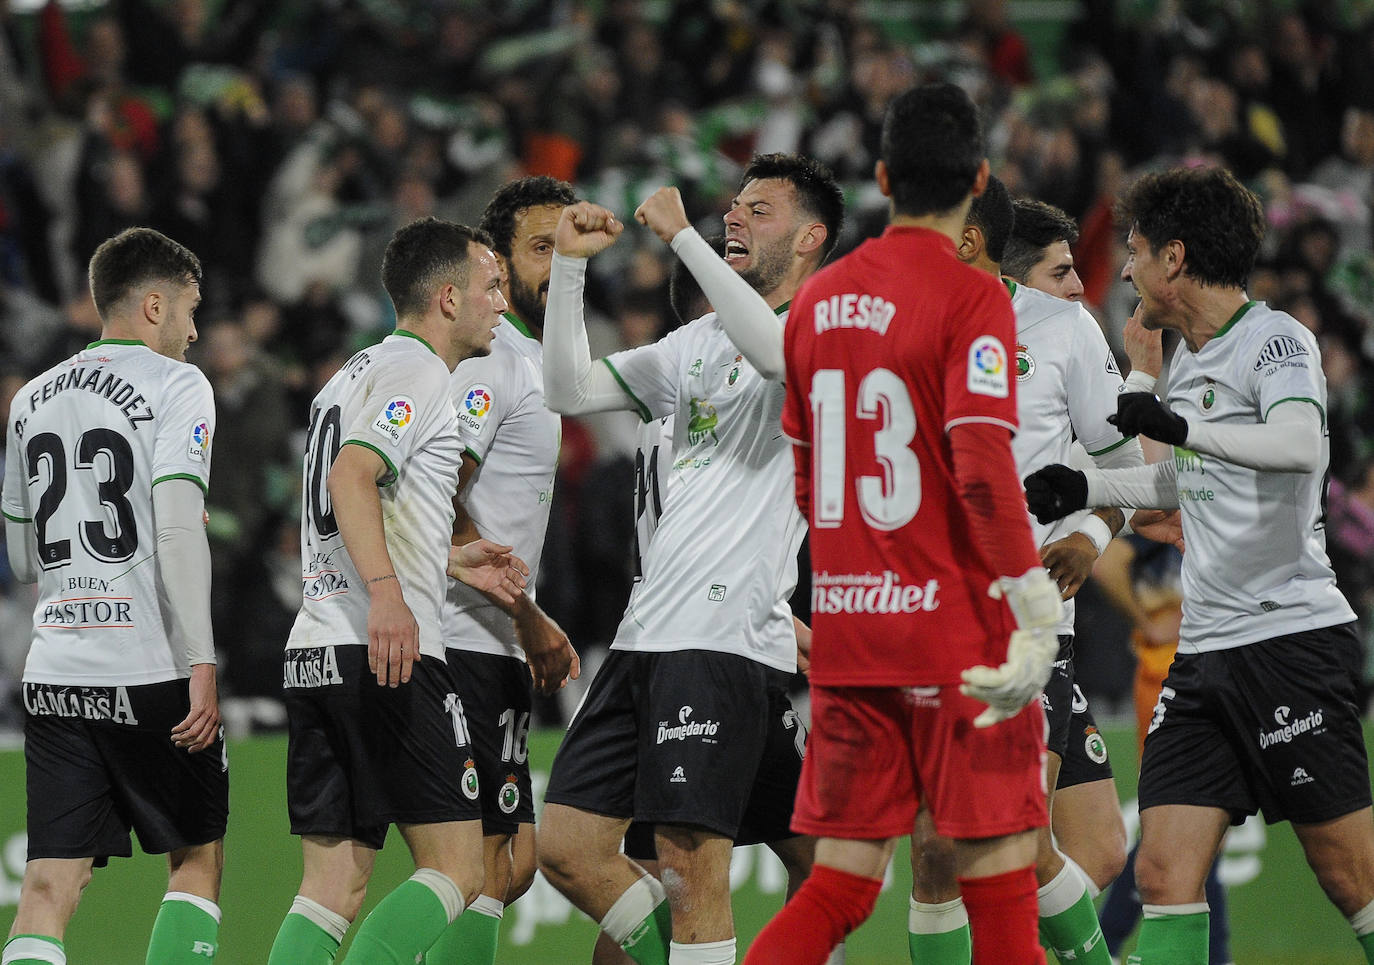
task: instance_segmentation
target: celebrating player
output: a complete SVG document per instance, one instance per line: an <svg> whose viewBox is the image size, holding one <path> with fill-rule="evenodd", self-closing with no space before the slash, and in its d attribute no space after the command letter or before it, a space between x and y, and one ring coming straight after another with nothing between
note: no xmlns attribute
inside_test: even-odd
<svg viewBox="0 0 1374 965"><path fill-rule="evenodd" d="M2 955L6 965L64 965L63 934L95 866L131 853L130 827L147 853L167 853L170 879L147 949L148 965L176 965L213 960L217 947L223 840L228 810L228 776L217 697L215 653L209 618L210 555L203 519L215 415L211 385L183 356L195 338L201 264L191 251L154 230L134 227L100 244L90 261L88 281L102 324L102 339L28 383L15 397L10 413L3 500L9 558L19 579L39 583L34 635L23 673L28 855L16 917Z"/></svg>
<svg viewBox="0 0 1374 965"><path fill-rule="evenodd" d="M842 218L842 198L828 171L805 158L767 154L753 160L725 220L727 264L694 232L672 234L675 251L690 243L719 274L711 281L693 269L715 310L656 342L592 364L581 319L584 260L614 242L622 227L609 211L587 203L566 209L558 227L549 301L545 386L550 405L567 414L628 408L650 421L673 413L673 461L662 513L614 643L554 762L540 842L540 864L548 879L640 962L711 963L736 960L729 896L729 852L734 841L791 838L788 824L802 732L796 715L778 709L796 665L796 639L788 606L803 521L788 498L790 459L777 425L783 387L749 364L721 326L732 312L754 313L776 332L776 316L833 245ZM659 864L669 891L617 851L630 818L654 823ZM786 729L785 753L777 754L771 734ZM761 814L749 807L751 796L766 806Z"/></svg>
<svg viewBox="0 0 1374 965"><path fill-rule="evenodd" d="M1268 822L1289 820L1324 891L1351 923L1369 961L1374 961L1374 837L1369 776L1357 698L1361 656L1352 612L1337 588L1325 551L1323 510L1328 447L1324 421L1326 388L1315 337L1292 317L1248 298L1245 286L1263 238L1264 218L1258 198L1222 169L1179 169L1142 177L1120 202L1120 222L1130 225L1123 276L1141 295L1140 320L1147 329L1175 328L1183 338L1171 367L1168 408L1154 397L1152 379L1131 373L1113 419L1120 430L1174 446L1174 459L1135 469L1078 471L1051 465L1026 479L1028 502L1041 521L1056 519L1088 504L1181 508L1187 549L1183 562L1183 617L1178 648L1145 739L1139 788L1142 835L1135 872L1146 915L1132 963L1206 963L1208 956L1208 913L1203 884L1227 827L1262 809Z"/></svg>
<svg viewBox="0 0 1374 965"><path fill-rule="evenodd" d="M302 836L303 882L272 948L269 965L327 965L361 906L377 850L394 822L410 848L417 870L373 909L355 937L348 961L413 963L460 914L483 886L480 787L462 701L450 682L441 633L446 561L452 573L512 600L524 582L506 548L485 542L449 551L462 448L450 394L449 373L463 358L488 353L505 304L499 288L500 271L485 234L428 217L397 230L386 249L381 276L397 314L397 330L380 344L354 355L317 395L312 405L304 469L302 540L304 603L286 646L285 689L290 731L287 779L292 832Z"/></svg>

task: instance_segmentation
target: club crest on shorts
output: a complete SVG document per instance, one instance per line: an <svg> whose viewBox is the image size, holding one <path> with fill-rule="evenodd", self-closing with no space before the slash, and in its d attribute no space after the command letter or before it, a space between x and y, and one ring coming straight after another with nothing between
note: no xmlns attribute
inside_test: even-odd
<svg viewBox="0 0 1374 965"><path fill-rule="evenodd" d="M499 793L498 802L501 811L506 814L512 814L520 803L520 793L515 774L509 774Z"/></svg>
<svg viewBox="0 0 1374 965"><path fill-rule="evenodd" d="M475 761L470 758L465 761L463 775L461 779L461 785L463 793L469 800L476 800L479 794L480 786Z"/></svg>
<svg viewBox="0 0 1374 965"><path fill-rule="evenodd" d="M1087 727L1085 731L1085 740L1084 745L1086 754L1090 760L1099 765L1104 764L1108 757L1107 747L1104 739L1096 727Z"/></svg>

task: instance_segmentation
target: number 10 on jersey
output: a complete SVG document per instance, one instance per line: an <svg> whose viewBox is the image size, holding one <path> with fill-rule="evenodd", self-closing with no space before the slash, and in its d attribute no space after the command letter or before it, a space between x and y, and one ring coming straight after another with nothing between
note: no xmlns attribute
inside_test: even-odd
<svg viewBox="0 0 1374 965"><path fill-rule="evenodd" d="M873 432L874 456L882 474L855 476L855 493L858 507L866 523L877 530L896 530L914 519L921 502L920 462L911 445L916 433L916 418L906 383L891 370L876 367L860 379L853 402L855 419L876 423ZM846 371L837 369L821 369L814 372L810 397L813 427L812 475L814 525L818 528L837 528L844 522L847 469L847 416L849 405Z"/></svg>

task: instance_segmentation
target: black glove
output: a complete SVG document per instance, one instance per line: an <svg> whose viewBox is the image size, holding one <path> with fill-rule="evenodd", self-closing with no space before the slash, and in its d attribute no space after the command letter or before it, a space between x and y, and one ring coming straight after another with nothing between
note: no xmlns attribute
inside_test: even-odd
<svg viewBox="0 0 1374 965"><path fill-rule="evenodd" d="M1166 444L1181 446L1185 444L1189 429L1187 421L1169 411L1153 394L1146 392L1131 392L1118 395L1117 414L1106 417L1109 423L1116 426L1122 434L1128 436L1143 435Z"/></svg>
<svg viewBox="0 0 1374 965"><path fill-rule="evenodd" d="M1086 507L1088 491L1086 474L1063 465L1052 464L1039 469L1024 479L1028 508L1041 524L1048 524Z"/></svg>

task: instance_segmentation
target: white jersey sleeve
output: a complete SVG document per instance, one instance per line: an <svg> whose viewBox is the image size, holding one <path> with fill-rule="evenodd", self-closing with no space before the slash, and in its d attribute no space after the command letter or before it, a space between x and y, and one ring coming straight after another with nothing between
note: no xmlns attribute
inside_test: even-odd
<svg viewBox="0 0 1374 965"><path fill-rule="evenodd" d="M498 429L510 414L516 401L515 394L510 390L510 377L506 359L498 354L466 359L458 365L451 376L451 396L458 419L458 427L464 453L479 463L483 462L491 448ZM503 385L508 391L497 391Z"/></svg>
<svg viewBox="0 0 1374 965"><path fill-rule="evenodd" d="M1106 418L1113 413L1122 382L1120 372L1106 340L1096 322L1086 308L1078 304L1073 326L1074 341L1067 368L1067 395L1070 419L1075 435L1090 455L1096 457L1122 446L1129 441Z"/></svg>
<svg viewBox="0 0 1374 965"><path fill-rule="evenodd" d="M185 479L195 482L203 491L208 492L212 440L215 426L215 415L212 389L206 377L196 368L188 365L178 369L168 384L167 413L157 424L152 471L153 485L168 479Z"/></svg>
<svg viewBox="0 0 1374 965"><path fill-rule="evenodd" d="M618 352L602 360L625 392L634 403L636 410L645 423L675 413L679 403L679 389L683 380L682 357L687 325L670 333L655 343Z"/></svg>
<svg viewBox="0 0 1374 965"><path fill-rule="evenodd" d="M11 407L7 424L6 443L6 453L3 492L0 496L0 510L7 519L19 523L31 523L33 516L28 504L29 496L25 468L21 453L19 424L21 401L17 395Z"/></svg>

